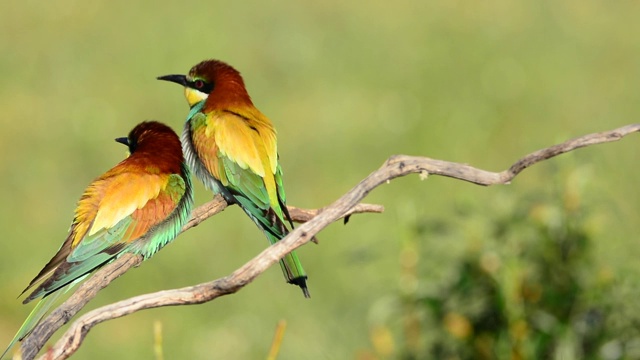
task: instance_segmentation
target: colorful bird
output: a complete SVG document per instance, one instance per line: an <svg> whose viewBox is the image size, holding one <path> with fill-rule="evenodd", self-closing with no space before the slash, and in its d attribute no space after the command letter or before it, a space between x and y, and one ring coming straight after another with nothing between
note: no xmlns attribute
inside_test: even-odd
<svg viewBox="0 0 640 360"><path fill-rule="evenodd" d="M24 323L1 358L18 340L22 340L37 324L57 297L94 270L127 252L141 255L146 259L153 255L177 236L188 219L193 205L193 194L189 171L184 159L179 138L171 128L157 121L141 122L124 138L117 138L116 141L128 146L131 155L91 183L80 198L68 236L58 251L22 293L36 286L23 303L28 303L36 298L43 297Z"/></svg>
<svg viewBox="0 0 640 360"><path fill-rule="evenodd" d="M285 237L289 231L285 223L285 215L293 228L287 208L282 178L282 171L278 161L276 132L272 122L255 107L246 89L240 73L228 64L217 60L206 60L192 67L188 75L170 75L158 77L158 79L177 83L184 86L184 93L190 108L183 133L181 138L186 159L192 170L208 189L223 196L227 202L238 204L265 234L271 245ZM288 282L301 288L305 297L310 297L306 283L307 276L295 252L291 252L279 263Z"/></svg>

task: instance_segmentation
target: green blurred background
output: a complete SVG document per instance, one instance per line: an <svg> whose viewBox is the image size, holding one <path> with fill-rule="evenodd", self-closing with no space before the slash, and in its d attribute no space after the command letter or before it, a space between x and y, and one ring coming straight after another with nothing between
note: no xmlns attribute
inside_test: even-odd
<svg viewBox="0 0 640 360"><path fill-rule="evenodd" d="M188 109L180 88L154 80L157 75L184 73L199 60L218 57L240 69L256 105L275 122L279 135L279 150L290 205L314 208L328 205L394 154L420 155L471 164L489 170L503 170L523 154L574 137L635 122L640 118L640 3L633 1L563 0L489 1L324 1L320 2L216 1L2 1L0 13L0 224L3 230L0 253L0 345L8 342L31 309L15 298L64 241L76 202L87 183L122 159L126 150L113 141L144 119L158 119L180 131ZM488 358L580 357L629 358L639 357L640 271L638 238L640 203L637 137L632 135L621 142L588 148L533 167L507 186L484 188L445 178L403 177L375 190L365 201L385 205L385 214L354 216L346 227L338 222L319 234L321 243L299 249L309 277L312 300L305 300L297 288L284 284L279 268L273 268L237 294L203 305L149 310L94 327L76 357L96 359L153 359L153 323L162 322L166 359L260 359L266 356L278 320L288 321L280 359L479 358L484 348ZM139 294L190 285L225 276L264 248L267 241L238 208L231 208L183 235L149 261L113 283L88 305L89 309ZM587 338L580 330L600 328L592 347L583 346ZM490 314L491 330L478 328L479 312ZM585 316L597 310L601 321L580 327ZM568 243L577 261L555 256ZM197 183L198 205L212 197ZM545 334L556 340L546 349L538 348ZM544 297L557 281L560 285L556 298ZM538 324L565 324L554 331ZM553 311L569 301L570 311ZM496 303L473 303L496 297Z"/></svg>

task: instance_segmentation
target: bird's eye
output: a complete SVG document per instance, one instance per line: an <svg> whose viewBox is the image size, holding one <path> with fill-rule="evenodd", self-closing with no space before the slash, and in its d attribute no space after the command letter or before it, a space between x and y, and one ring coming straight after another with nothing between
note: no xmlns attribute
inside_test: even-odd
<svg viewBox="0 0 640 360"><path fill-rule="evenodd" d="M204 85L204 81L200 80L196 80L194 83L194 85L197 89L201 89L203 88L205 84Z"/></svg>

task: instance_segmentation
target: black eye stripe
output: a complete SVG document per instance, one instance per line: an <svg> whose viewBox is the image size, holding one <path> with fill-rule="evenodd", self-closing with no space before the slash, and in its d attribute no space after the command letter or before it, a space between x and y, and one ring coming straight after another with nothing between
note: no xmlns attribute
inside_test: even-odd
<svg viewBox="0 0 640 360"><path fill-rule="evenodd" d="M209 93L213 90L213 84L207 82L201 79L197 79L193 81L189 81L188 84L189 87L208 94Z"/></svg>

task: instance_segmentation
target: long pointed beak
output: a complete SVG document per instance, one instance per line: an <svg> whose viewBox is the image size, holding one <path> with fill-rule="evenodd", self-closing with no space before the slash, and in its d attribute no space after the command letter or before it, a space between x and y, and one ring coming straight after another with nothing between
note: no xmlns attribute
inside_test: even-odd
<svg viewBox="0 0 640 360"><path fill-rule="evenodd" d="M116 142L123 144L127 146L129 146L129 141L127 137L120 137L115 139Z"/></svg>
<svg viewBox="0 0 640 360"><path fill-rule="evenodd" d="M176 83L185 86L187 86L187 80L185 75L167 75L163 76L157 77L158 80L162 80Z"/></svg>

